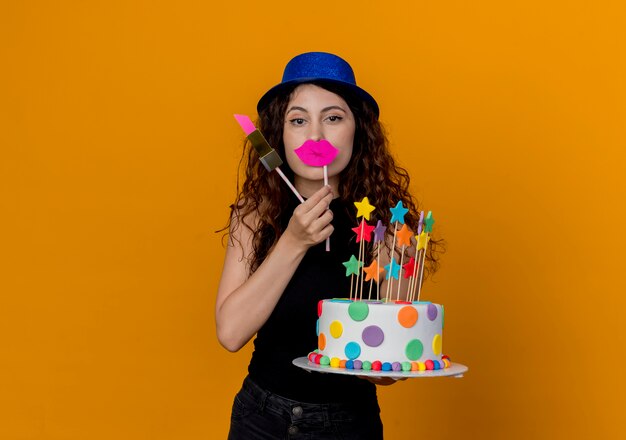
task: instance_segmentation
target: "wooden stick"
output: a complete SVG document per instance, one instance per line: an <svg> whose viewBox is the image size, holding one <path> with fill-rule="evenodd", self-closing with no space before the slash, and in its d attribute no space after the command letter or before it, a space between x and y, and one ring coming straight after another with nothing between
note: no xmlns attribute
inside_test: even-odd
<svg viewBox="0 0 626 440"><path fill-rule="evenodd" d="M399 291L400 293L402 275L401 272L403 264L403 259L405 247L405 245L403 245L401 249L400 271L400 275L398 283L397 294L396 300L399 300Z"/></svg>
<svg viewBox="0 0 626 440"><path fill-rule="evenodd" d="M417 301L419 301L422 286L423 280L423 273L424 265L428 243L428 239L424 247L423 254L422 263L420 269L420 273L418 289L417 296Z"/></svg>
<svg viewBox="0 0 626 440"><path fill-rule="evenodd" d="M359 252L359 262L364 261L364 256L362 261L361 259L362 255L364 252L364 243L365 241L363 237L364 227L365 221L366 220L362 219L361 226L361 238ZM361 278L360 293L359 297L361 301L362 299L363 285L363 280L364 278L363 274L364 268L364 264L362 264L360 270Z"/></svg>
<svg viewBox="0 0 626 440"><path fill-rule="evenodd" d="M380 271L378 275L377 288L377 300L380 300ZM378 268L380 268L380 249L382 241L382 239L379 243L377 251L378 255L377 258Z"/></svg>
<svg viewBox="0 0 626 440"><path fill-rule="evenodd" d="M411 296L411 302L415 299L416 283L417 270L419 266L420 268L420 251L422 250L418 250L416 254L416 258L412 277L411 282L411 290L410 288Z"/></svg>
<svg viewBox="0 0 626 440"><path fill-rule="evenodd" d="M328 168L326 165L323 167L324 179L324 185L328 185ZM326 252L329 252L330 250L330 238L329 236L326 240L326 249L325 247Z"/></svg>
<svg viewBox="0 0 626 440"><path fill-rule="evenodd" d="M274 168L276 171L281 177L296 196L302 204L303 202L304 204L304 200L297 190L289 180L283 173L279 167Z"/></svg>
<svg viewBox="0 0 626 440"><path fill-rule="evenodd" d="M395 252L395 245L398 220L394 225L394 233L393 237L391 251L390 249L391 254L390 269L393 269L395 258L394 256ZM393 283L393 270L390 270L389 282L387 286L386 297L386 301L390 300L389 299L390 288L392 287Z"/></svg>

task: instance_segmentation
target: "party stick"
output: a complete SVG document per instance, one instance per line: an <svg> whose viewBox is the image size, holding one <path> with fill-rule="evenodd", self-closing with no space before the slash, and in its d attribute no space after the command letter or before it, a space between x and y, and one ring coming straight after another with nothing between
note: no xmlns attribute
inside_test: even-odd
<svg viewBox="0 0 626 440"><path fill-rule="evenodd" d="M394 223L394 233L392 242L392 246L390 251L391 267L390 272L392 268L393 270L393 260L395 260L394 252L395 250L395 244L397 229L397 221L395 225ZM387 279L389 279L385 296L386 303L389 299L389 295L390 289L393 283L393 276L391 276Z"/></svg>
<svg viewBox="0 0 626 440"><path fill-rule="evenodd" d="M381 220L378 220L376 228L374 230L374 243L378 242L377 251L377 264L380 268L380 249L385 235L386 227L383 225ZM380 277L378 277L377 282L377 300L380 300Z"/></svg>
<svg viewBox="0 0 626 440"><path fill-rule="evenodd" d="M361 237L359 249L359 260L364 261L363 255L364 251L364 246L365 244L363 239L364 225L365 221L363 220L362 219L361 226ZM360 275L360 281L359 300L362 300L363 282L363 266L361 266ZM359 278L357 275L357 282ZM363 260L360 259L363 258Z"/></svg>
<svg viewBox="0 0 626 440"><path fill-rule="evenodd" d="M393 256L395 252L395 244L397 232L397 227L398 223L404 224L404 217L409 210L403 207L402 201L398 201L398 202L394 208L390 208L392 215L390 223L394 225L394 232L391 250L390 249L391 254L390 256L392 261L395 262L395 257ZM390 281L387 285L386 300L387 302L389 299L389 294L393 284L393 276L391 276ZM390 267L393 269L393 262Z"/></svg>
<svg viewBox="0 0 626 440"><path fill-rule="evenodd" d="M426 233L426 241L424 245L424 248L422 262L420 270L420 274L417 299L419 302L419 299L423 282L423 273L428 243L430 239L430 233L432 232L432 228L435 221L432 215L432 211L429 211L424 221L424 229L422 233Z"/></svg>
<svg viewBox="0 0 626 440"><path fill-rule="evenodd" d="M353 230L357 235L357 241L362 241L363 237L363 233L364 226L367 226L368 231L367 234L367 241L369 242L371 238L371 233L374 228L373 228L365 223L365 219L370 220L370 215L375 209L375 207L369 203L368 197L364 197L360 202L353 202L357 209L356 218L362 217L361 230L360 236L357 228L353 228ZM359 261L361 257L361 246L359 246Z"/></svg>
<svg viewBox="0 0 626 440"><path fill-rule="evenodd" d="M359 249L359 260L362 261L361 258L365 259L364 255L365 253L365 242L371 242L371 234L375 227L368 225L365 221L363 217L360 225L352 229L357 235L357 242L360 244ZM364 276L363 277L364 266L361 266L360 279L361 280L360 287L360 292L359 297L362 301L363 286Z"/></svg>
<svg viewBox="0 0 626 440"><path fill-rule="evenodd" d="M380 265L380 252L381 242L379 242L377 248L377 263L379 267ZM376 298L379 302L380 298L380 278L378 278L377 283L377 298Z"/></svg>
<svg viewBox="0 0 626 440"><path fill-rule="evenodd" d="M380 275L385 269L380 268L375 258L370 265L363 270L367 275L365 279L365 283L366 282L370 281L370 286L368 299L371 300L371 294L374 280L377 284L380 279Z"/></svg>
<svg viewBox="0 0 626 440"><path fill-rule="evenodd" d="M359 260L357 260L353 254L348 261L342 263L346 268L346 276L351 276L351 281L350 300L352 299L352 295L354 282L353 274L358 274L359 268L362 264Z"/></svg>
<svg viewBox="0 0 626 440"><path fill-rule="evenodd" d="M415 259L412 257L410 257L409 262L405 265L403 267L405 271L404 274L404 279L408 279L407 294L405 300L412 301L411 296L411 292L410 287L411 289L412 273L413 272L415 265Z"/></svg>
<svg viewBox="0 0 626 440"><path fill-rule="evenodd" d="M250 141L253 147L259 156L261 162L268 172L275 170L285 182L301 203L305 203L303 198L285 175L280 168L283 162L278 154L269 144L262 134L254 125L248 116L235 114L234 116L237 121Z"/></svg>
<svg viewBox="0 0 626 440"><path fill-rule="evenodd" d="M419 301L422 286L423 280L423 276L424 266L426 255L429 239L429 235L424 232L421 233L426 235L425 236L425 241L424 246L421 263L420 266L420 272L418 286L417 297L417 301Z"/></svg>
<svg viewBox="0 0 626 440"><path fill-rule="evenodd" d="M340 151L328 141L324 139L316 141L310 139L305 141L302 145L294 150L294 152L300 159L304 163L309 166L319 167L323 167L324 180L324 184L328 186L328 176L327 167L335 158ZM328 237L326 241L326 251L330 251L330 238Z"/></svg>
<svg viewBox="0 0 626 440"><path fill-rule="evenodd" d="M402 269L404 253L406 246L410 246L412 233L409 229L405 223L398 233L398 245L401 245L401 253L400 266ZM398 280L397 296L397 300L399 300L399 295L401 287L401 279Z"/></svg>
<svg viewBox="0 0 626 440"><path fill-rule="evenodd" d="M420 258L419 249L416 243L416 260L417 264L414 267L412 278L410 283L411 287L410 289L411 297L411 301L413 301L415 294L416 280L415 278L417 274L417 269L419 265ZM419 236L422 232L424 217L424 213L423 209L420 213L418 224L417 234L415 237L419 242Z"/></svg>

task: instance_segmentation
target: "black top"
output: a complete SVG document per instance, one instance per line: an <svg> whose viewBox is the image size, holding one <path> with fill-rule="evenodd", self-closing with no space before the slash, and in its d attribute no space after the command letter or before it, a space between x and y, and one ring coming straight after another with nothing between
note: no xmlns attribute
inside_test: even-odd
<svg viewBox="0 0 626 440"><path fill-rule="evenodd" d="M324 241L308 250L267 321L258 332L254 343L255 347L249 367L250 377L262 387L269 391L287 398L301 402L322 403L353 401L376 398L375 384L354 376L306 371L291 364L295 358L306 356L317 347L316 323L317 319L317 304L320 299L349 297L350 277L345 277L345 268L342 263L349 260L351 255L358 257L358 246L355 233L350 229L357 226L356 210L353 204L336 199L329 205L334 214L333 221L334 231L330 239L330 252L326 252ZM290 204L284 223L285 227L297 204L297 200Z"/></svg>

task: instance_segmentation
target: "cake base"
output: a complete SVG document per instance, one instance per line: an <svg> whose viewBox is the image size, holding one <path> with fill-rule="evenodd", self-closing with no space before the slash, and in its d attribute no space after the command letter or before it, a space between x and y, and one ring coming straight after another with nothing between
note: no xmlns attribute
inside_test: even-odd
<svg viewBox="0 0 626 440"><path fill-rule="evenodd" d="M449 376L458 377L463 377L463 374L468 371L468 367L464 365L452 362L449 367L437 370L415 371L386 371L358 370L332 367L328 366L324 366L310 362L307 357L300 357L293 360L294 365L310 372L316 372L337 374L350 375L373 377L408 378L441 377Z"/></svg>

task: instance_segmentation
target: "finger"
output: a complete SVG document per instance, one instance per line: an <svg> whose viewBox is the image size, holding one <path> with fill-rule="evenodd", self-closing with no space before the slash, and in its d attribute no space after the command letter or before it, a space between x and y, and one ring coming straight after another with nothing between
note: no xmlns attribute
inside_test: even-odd
<svg viewBox="0 0 626 440"><path fill-rule="evenodd" d="M332 189L329 185L324 185L321 189L317 191L301 205L307 213L309 211L314 207L325 197L329 194L332 194Z"/></svg>
<svg viewBox="0 0 626 440"><path fill-rule="evenodd" d="M315 231L318 230L322 230L328 225L329 225L333 218L333 214L331 210L326 210L321 216L315 219L311 222L311 229Z"/></svg>
<svg viewBox="0 0 626 440"><path fill-rule="evenodd" d="M319 239L316 243L320 243L322 242L332 235L333 230L334 232L334 227L330 224L323 229L322 230L319 235Z"/></svg>
<svg viewBox="0 0 626 440"><path fill-rule="evenodd" d="M310 220L311 222L318 218L323 214L329 210L330 203L333 198L332 191L323 198L313 207L310 210L306 215L306 218Z"/></svg>

